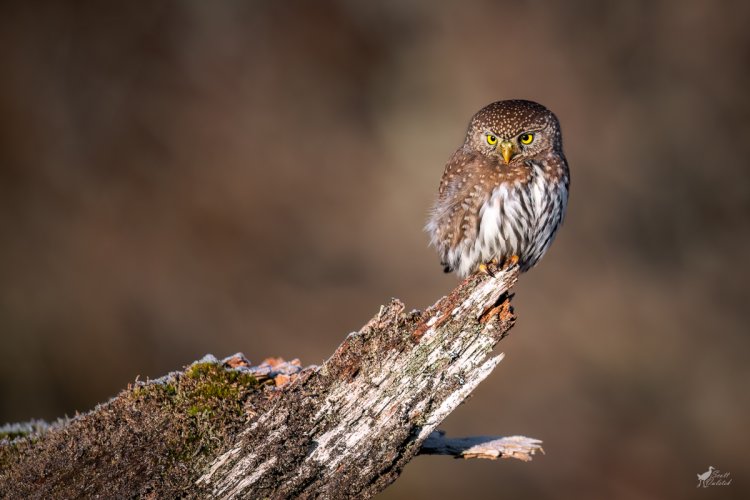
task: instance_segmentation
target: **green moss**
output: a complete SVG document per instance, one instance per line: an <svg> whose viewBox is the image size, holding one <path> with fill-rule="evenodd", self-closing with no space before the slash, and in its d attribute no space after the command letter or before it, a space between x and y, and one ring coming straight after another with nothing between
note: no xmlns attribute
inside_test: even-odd
<svg viewBox="0 0 750 500"><path fill-rule="evenodd" d="M49 424L40 420L34 420L26 422L0 425L0 441L5 439L10 440L23 437L39 435L49 429Z"/></svg>
<svg viewBox="0 0 750 500"><path fill-rule="evenodd" d="M239 383L245 385L256 385L257 381L253 375L233 369L226 369L222 364L207 362L192 364L185 372L185 376L194 379L199 379L208 380L221 383Z"/></svg>
<svg viewBox="0 0 750 500"><path fill-rule="evenodd" d="M215 363L206 362L200 363L201 362L190 365L185 372L185 376L194 379L209 376L215 376L219 370L219 366ZM227 371L222 366L221 371Z"/></svg>
<svg viewBox="0 0 750 500"><path fill-rule="evenodd" d="M244 417L244 404L256 391L259 385L257 379L250 374L227 368L218 363L200 362L189 366L184 373L175 375L166 381L152 382L138 385L125 394L133 401L141 405L151 405L155 403L162 407L164 413L170 414L168 434L179 436L170 443L168 455L170 459L178 462L197 455L205 455L226 440L226 430L232 428L231 422L241 425Z"/></svg>
<svg viewBox="0 0 750 500"><path fill-rule="evenodd" d="M256 378L250 374L227 368L217 363L204 362L194 364L187 368L184 374L175 376L172 380L165 382L140 385L132 389L130 394L133 399L157 399L163 404L170 405L190 417L205 416L212 416L229 411L234 415L240 415L243 410L244 400L259 386Z"/></svg>
<svg viewBox="0 0 750 500"><path fill-rule="evenodd" d="M173 396L178 404L185 402L189 404L187 411L188 415L193 416L203 413L213 414L216 410L223 409L231 410L231 407L234 403L236 412L241 413L242 405L248 391L254 389L258 384L257 379L249 374L226 368L219 364L213 363L196 363L188 368L177 386L167 385L164 390L168 395Z"/></svg>
<svg viewBox="0 0 750 500"><path fill-rule="evenodd" d="M0 430L0 440L7 439L11 440L19 437L23 437L29 435L30 431L21 430L11 431Z"/></svg>
<svg viewBox="0 0 750 500"><path fill-rule="evenodd" d="M51 427L45 422L38 419L33 421L4 425L0 426L0 471L16 460L23 448L29 446L39 439Z"/></svg>
<svg viewBox="0 0 750 500"><path fill-rule="evenodd" d="M245 372L225 367L219 362L201 362L190 366L184 372L156 381L136 383L112 400L83 415L44 433L27 435L25 429L1 428L0 443L0 498L29 496L24 493L40 474L55 471L65 477L67 481L48 485L48 497L78 497L84 491L90 491L90 468L97 463L115 464L99 482L96 490L104 497L116 496L117 492L129 490L137 483L143 492L153 488L174 493L170 497L187 497L202 466L216 451L229 445L247 425L246 405L258 395L260 384L253 376ZM151 472L147 474L132 474L134 470ZM15 464L11 470L6 464ZM85 464L79 459L86 456Z"/></svg>

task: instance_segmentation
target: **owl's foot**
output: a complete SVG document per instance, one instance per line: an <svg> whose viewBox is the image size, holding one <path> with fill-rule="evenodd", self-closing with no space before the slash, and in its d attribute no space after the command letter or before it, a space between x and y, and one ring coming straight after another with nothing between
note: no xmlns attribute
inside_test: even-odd
<svg viewBox="0 0 750 500"><path fill-rule="evenodd" d="M487 263L483 263L478 266L478 270L483 273L487 274L494 277L498 271L507 269L519 263L520 258L518 255L514 255L502 259L502 261L498 261L498 259L493 259Z"/></svg>
<svg viewBox="0 0 750 500"><path fill-rule="evenodd" d="M520 257L517 255L513 255L508 258L504 259L504 261L502 267L503 269L507 269L519 263Z"/></svg>
<svg viewBox="0 0 750 500"><path fill-rule="evenodd" d="M478 270L493 277L495 277L496 272L501 269L498 265L498 259L493 259L487 263L483 263L478 266Z"/></svg>

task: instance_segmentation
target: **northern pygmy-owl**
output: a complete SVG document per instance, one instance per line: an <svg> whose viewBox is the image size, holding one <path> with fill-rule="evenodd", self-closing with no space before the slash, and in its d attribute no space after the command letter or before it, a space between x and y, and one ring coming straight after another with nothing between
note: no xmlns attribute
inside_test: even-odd
<svg viewBox="0 0 750 500"><path fill-rule="evenodd" d="M437 199L426 227L431 236L431 242L437 249L446 272L456 271L459 276L467 276L477 269L491 270L493 265L519 264L521 270L526 271L535 265L548 249L563 219L567 203L569 183L569 170L563 151L559 122L553 113L538 103L522 100L508 100L491 103L472 116L464 143L451 157L442 176Z"/></svg>

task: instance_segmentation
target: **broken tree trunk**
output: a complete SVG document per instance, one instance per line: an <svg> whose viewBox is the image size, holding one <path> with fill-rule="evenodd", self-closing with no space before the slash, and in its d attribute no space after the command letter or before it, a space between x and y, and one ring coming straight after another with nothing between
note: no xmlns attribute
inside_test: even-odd
<svg viewBox="0 0 750 500"><path fill-rule="evenodd" d="M514 320L508 291L518 277L517 266L494 276L474 275L425 311L405 312L403 304L396 300L385 306L358 332L350 334L323 366L300 368L298 363L267 363L253 368L240 354L220 362L210 357L160 379L134 383L115 398L90 412L25 435L22 426L4 428L6 437L0 440L0 498L33 497L160 497L283 498L291 497L366 498L376 494L396 479L406 464L418 453L490 458L505 457L529 459L541 442L523 437L447 439L435 429L497 365L503 355L487 358L496 343L510 330Z"/></svg>

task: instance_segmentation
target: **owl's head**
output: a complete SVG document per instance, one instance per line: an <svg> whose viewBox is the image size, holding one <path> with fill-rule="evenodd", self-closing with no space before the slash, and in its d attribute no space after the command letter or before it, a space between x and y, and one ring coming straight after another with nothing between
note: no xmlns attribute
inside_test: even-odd
<svg viewBox="0 0 750 500"><path fill-rule="evenodd" d="M559 122L553 113L543 106L535 102L523 100L507 100L495 102L484 107L472 117L464 144L471 149L491 157L496 157L500 163L508 164L520 162L546 152L561 152L562 144Z"/></svg>

